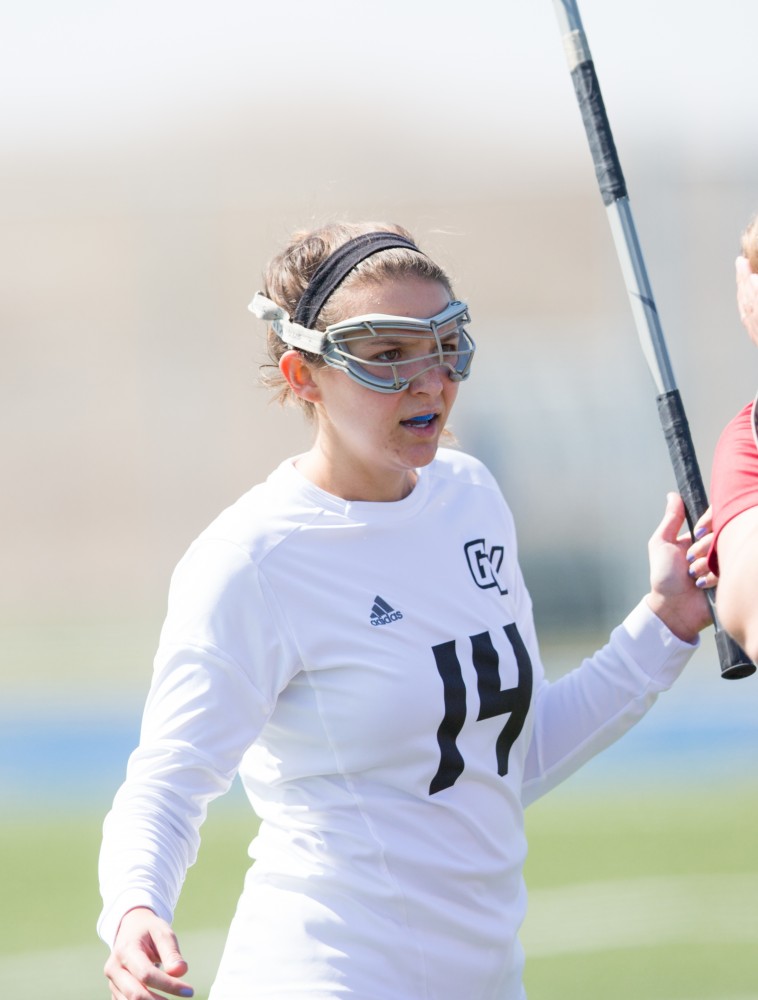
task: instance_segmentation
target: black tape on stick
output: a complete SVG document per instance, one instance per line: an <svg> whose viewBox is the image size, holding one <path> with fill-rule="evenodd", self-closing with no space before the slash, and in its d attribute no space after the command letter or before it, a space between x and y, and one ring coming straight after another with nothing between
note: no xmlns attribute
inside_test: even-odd
<svg viewBox="0 0 758 1000"><path fill-rule="evenodd" d="M576 95L589 144L599 188L604 204L608 206L618 199L627 195L626 185L608 119L595 69L592 60L586 60L575 67L571 72Z"/></svg>
<svg viewBox="0 0 758 1000"><path fill-rule="evenodd" d="M679 391L675 390L657 396L658 411L675 476L678 489L684 503L689 527L692 533L694 525L707 508L708 503L687 419Z"/></svg>

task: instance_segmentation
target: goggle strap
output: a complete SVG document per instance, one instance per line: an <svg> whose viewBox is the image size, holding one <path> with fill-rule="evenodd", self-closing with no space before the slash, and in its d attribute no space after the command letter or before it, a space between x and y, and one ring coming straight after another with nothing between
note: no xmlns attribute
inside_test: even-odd
<svg viewBox="0 0 758 1000"><path fill-rule="evenodd" d="M308 329L290 320L284 309L265 296L261 292L257 292L248 308L256 317L269 323L278 337L289 346L314 354L322 354L326 346L326 340L324 334L319 331Z"/></svg>

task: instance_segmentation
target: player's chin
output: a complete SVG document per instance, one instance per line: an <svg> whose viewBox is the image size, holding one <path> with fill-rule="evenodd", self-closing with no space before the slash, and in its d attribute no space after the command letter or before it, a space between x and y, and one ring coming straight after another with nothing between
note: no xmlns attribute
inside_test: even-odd
<svg viewBox="0 0 758 1000"><path fill-rule="evenodd" d="M440 445L439 436L435 436L435 439L428 439L422 442L417 442L412 448L410 454L410 465L415 468L420 468L430 464L435 458Z"/></svg>

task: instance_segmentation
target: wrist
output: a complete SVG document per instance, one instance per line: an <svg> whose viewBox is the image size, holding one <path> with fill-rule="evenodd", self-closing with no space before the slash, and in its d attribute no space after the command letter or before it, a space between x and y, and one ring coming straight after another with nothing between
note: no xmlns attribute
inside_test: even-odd
<svg viewBox="0 0 758 1000"><path fill-rule="evenodd" d="M697 642L700 628L692 622L691 611L678 607L677 603L653 591L646 595L646 603L650 609L678 639L693 646ZM688 609L691 604L687 600Z"/></svg>

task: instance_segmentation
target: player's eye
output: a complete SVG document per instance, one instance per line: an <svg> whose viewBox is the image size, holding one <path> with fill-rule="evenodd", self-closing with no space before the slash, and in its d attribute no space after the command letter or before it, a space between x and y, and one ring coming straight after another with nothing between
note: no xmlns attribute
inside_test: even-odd
<svg viewBox="0 0 758 1000"><path fill-rule="evenodd" d="M401 350L396 347L388 348L376 354L371 360L388 363L396 362L400 360L402 356Z"/></svg>

